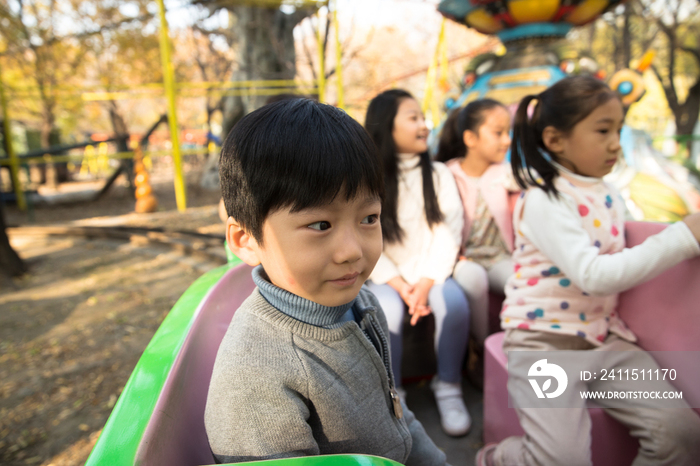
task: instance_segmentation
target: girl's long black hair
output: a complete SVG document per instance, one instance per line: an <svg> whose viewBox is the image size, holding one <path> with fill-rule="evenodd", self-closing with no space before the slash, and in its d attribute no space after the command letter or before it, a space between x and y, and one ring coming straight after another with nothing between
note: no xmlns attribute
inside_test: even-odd
<svg viewBox="0 0 700 466"><path fill-rule="evenodd" d="M479 129L486 119L485 113L497 107L507 109L503 104L495 100L486 98L473 101L460 110L455 110L451 112L444 124L439 141L438 150L436 160L442 162L446 162L452 159L466 157L468 150L464 142L463 133L468 130L478 134Z"/></svg>
<svg viewBox="0 0 700 466"><path fill-rule="evenodd" d="M413 97L410 93L403 90L396 89L383 92L375 97L370 103L366 114L365 127L377 146L384 173L384 189L385 194L382 207L381 223L384 240L389 243L402 242L405 233L398 222L398 177L399 173L397 149L392 136L393 124L401 101ZM433 170L430 157L427 151L419 155L419 163L421 168L422 178L425 216L431 228L444 220L444 216L440 209L433 181Z"/></svg>
<svg viewBox="0 0 700 466"><path fill-rule="evenodd" d="M521 188L526 189L530 186L536 186L548 193L558 194L553 182L559 172L551 161L559 162L556 155L547 149L543 141L542 135L545 128L551 126L565 134L569 134L577 124L588 116L599 106L614 98L620 98L605 83L591 76L575 76L562 79L538 95L529 95L522 99L516 112L511 147L511 164L515 179ZM537 101L531 119L528 114L530 105L535 100Z"/></svg>

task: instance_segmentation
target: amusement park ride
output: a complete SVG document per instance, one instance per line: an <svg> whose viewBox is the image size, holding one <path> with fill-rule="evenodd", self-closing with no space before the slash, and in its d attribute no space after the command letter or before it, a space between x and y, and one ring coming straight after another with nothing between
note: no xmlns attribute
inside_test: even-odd
<svg viewBox="0 0 700 466"><path fill-rule="evenodd" d="M462 107L475 99L489 97L502 102L515 110L519 101L526 95L539 93L557 81L569 75L585 73L603 79L604 75L593 57L579 55L568 47L564 38L571 29L592 22L605 12L625 1L608 0L443 0L437 8L445 17L485 34L495 34L507 48L504 55L489 53L480 55L471 60L457 93L448 98L445 104L448 112ZM632 217L636 220L675 221L690 213L700 209L700 197L687 170L679 165L669 161L652 148L650 139L644 132L625 127L622 134L622 142L624 158L607 178L621 191ZM641 73L650 66L654 53L649 51L640 59L636 69L623 69L612 75L608 81L611 88L617 91L626 108L641 99L645 92Z"/></svg>
<svg viewBox="0 0 700 466"><path fill-rule="evenodd" d="M86 465L103 465L168 464L185 466L214 463L204 429L203 412L214 360L220 342L236 309L254 288L249 266L232 264L209 271L193 283L172 309L144 352L125 387ZM563 38L570 29L590 22L609 9L619 5L620 1L595 0L443 0L437 9L446 17L486 34L496 34L507 48L504 55L484 54L472 60L458 93L446 101L447 111L456 109L477 98L490 97L514 106L525 95L538 93L565 76L577 73L589 73L603 78L594 59L585 56L577 57L564 52ZM700 207L700 197L687 180L687 172L656 154L644 134L627 128L623 137L624 162L610 174L610 180L620 188L632 213L639 220L675 220ZM623 70L612 76L608 83L619 93L624 104L628 106L639 100L644 93L641 73L653 57L645 55L636 70ZM342 465L387 466L397 464L385 459L358 455L339 455L274 460L274 464L299 465ZM675 275L658 289L674 292L674 298L691 304L697 301L697 285L672 290L669 284L684 282ZM677 276L696 277L700 262L682 266L695 268L678 272ZM675 335L666 339L678 340Z"/></svg>

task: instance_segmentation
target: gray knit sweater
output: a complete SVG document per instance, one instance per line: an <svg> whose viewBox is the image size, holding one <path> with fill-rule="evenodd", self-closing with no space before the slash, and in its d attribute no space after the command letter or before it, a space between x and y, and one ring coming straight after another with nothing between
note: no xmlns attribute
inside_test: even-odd
<svg viewBox="0 0 700 466"><path fill-rule="evenodd" d="M265 280L260 268L255 268L254 278L258 286L236 312L220 346L214 367L205 412L205 426L212 451L219 462L235 462L310 455L349 453L381 456L410 465L445 465L445 455L436 447L412 412L403 405L401 414L392 403L393 380L390 369L386 320L375 297L364 287L353 303L335 308L324 307L278 288ZM351 305L359 323L341 319Z"/></svg>

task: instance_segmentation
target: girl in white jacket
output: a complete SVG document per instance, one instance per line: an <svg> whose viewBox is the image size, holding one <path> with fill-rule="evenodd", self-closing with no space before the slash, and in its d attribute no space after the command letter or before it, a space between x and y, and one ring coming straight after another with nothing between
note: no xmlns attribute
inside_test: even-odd
<svg viewBox="0 0 700 466"><path fill-rule="evenodd" d="M450 435L458 436L468 433L471 421L463 400L461 386L461 373L469 332L469 307L464 293L450 277L458 256L464 219L461 201L453 176L443 163L431 162L427 149L428 130L419 104L409 93L401 90L390 90L380 94L371 101L367 113L365 126L377 145L384 169L385 197L382 207L381 222L384 241L383 252L371 276L370 288L378 298L389 322L391 345L392 367L397 384L401 384L402 336L402 323L407 310L413 326L422 317L432 313L435 318L435 339L438 373L431 385L436 397L443 429Z"/></svg>

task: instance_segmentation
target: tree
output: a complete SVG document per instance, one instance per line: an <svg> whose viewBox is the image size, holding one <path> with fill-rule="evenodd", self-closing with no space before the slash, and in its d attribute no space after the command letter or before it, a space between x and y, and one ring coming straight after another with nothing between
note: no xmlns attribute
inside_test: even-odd
<svg viewBox="0 0 700 466"><path fill-rule="evenodd" d="M27 271L26 265L10 244L6 231L6 227L2 202L0 202L0 270L9 277L19 276L23 274Z"/></svg>
<svg viewBox="0 0 700 466"><path fill-rule="evenodd" d="M90 51L88 37L116 29L124 24L151 16L141 8L142 16L124 14L118 4L110 1L94 2L83 0L14 0L0 4L0 19L3 25L3 35L7 49L3 55L12 64L20 79L32 84L38 96L38 105L28 105L40 119L40 141L42 149L50 147L50 136L56 129L59 106L64 112L77 114L82 103L79 98L69 99L59 97L67 86L80 87L83 83L86 59Z"/></svg>
<svg viewBox="0 0 700 466"><path fill-rule="evenodd" d="M665 98L676 122L676 134L680 136L691 135L700 113L700 11L695 0L630 0L623 6L603 16L601 22L595 23L588 28L587 52L596 57L609 73L629 67L648 50L653 49L656 53L651 69L663 88Z"/></svg>
<svg viewBox="0 0 700 466"><path fill-rule="evenodd" d="M298 23L315 12L317 8L317 1L298 1L299 7L280 8L281 2L271 2L261 1L258 6L251 2L228 0L192 0L206 6L213 12L225 7L231 14L231 27L233 36L237 37L236 58L231 77L231 81L288 80L294 79L296 72L296 58L293 31ZM267 96L252 94L228 96L224 103L224 120L223 129L225 135L241 117L264 104Z"/></svg>
<svg viewBox="0 0 700 466"><path fill-rule="evenodd" d="M38 97L38 105L29 106L40 119L40 143L42 148L49 148L51 144L51 135L56 129L57 91L58 85L70 83L76 74L82 58L82 51L77 44L58 40L56 35L57 17L62 12L55 1L42 2L38 1L17 0L13 9L10 4L0 6L2 10L0 14L11 28L7 33L13 40L7 40L8 49L5 54L8 59L14 62L15 67L21 69L27 83L33 81ZM68 175L59 167L59 172L54 171L48 181L53 185ZM42 169L42 182L46 177L46 172Z"/></svg>
<svg viewBox="0 0 700 466"><path fill-rule="evenodd" d="M192 55L201 76L203 82L222 82L231 78L235 57L233 49L236 43L236 38L231 29L224 28L219 24L213 27L208 27L207 21L199 21L190 30L190 38L195 51ZM223 112L226 97L216 93L207 88L205 99L206 123L208 140L211 140L212 132L212 120L214 113L218 111ZM226 15L230 17L230 13L226 10Z"/></svg>
<svg viewBox="0 0 700 466"><path fill-rule="evenodd" d="M83 38L88 47L87 57L92 76L85 77L102 90L109 92L117 92L129 87L161 81L162 77L161 67L153 65L159 63L160 57L159 45L156 27L152 32L144 33L145 26L152 17L148 11L146 2L131 5L139 7L134 19L126 24L122 21L118 29L103 28L100 32ZM145 103L129 101L124 105L112 98L99 103L106 112L115 138L118 152L126 152L130 150L128 143L130 135L130 131L126 114L132 106L143 107ZM129 184L133 189L132 170L133 160L121 158L119 167L110 177L97 197L102 196L119 175L123 173L126 177ZM140 111L144 119L150 123L153 119L160 118L160 114L154 111L150 112ZM138 113L135 109L130 113Z"/></svg>
<svg viewBox="0 0 700 466"><path fill-rule="evenodd" d="M696 2L689 0L678 0L666 2L666 11L661 14L655 12L652 1L647 0L638 0L643 9L641 16L649 21L653 21L663 39L657 41L659 49L664 50L665 60L652 63L651 68L663 87L665 96L676 122L676 135L681 136L692 136L700 112L700 26L697 6L688 13L684 13L684 8L692 8ZM694 82L689 86L683 102L677 78L679 75L694 76Z"/></svg>
<svg viewBox="0 0 700 466"><path fill-rule="evenodd" d="M22 275L27 269L25 264L20 257L12 247L7 236L4 212L3 202L0 200L0 269L5 275L10 277ZM8 139L4 133L4 122L0 120L0 137L2 143L4 154L9 154Z"/></svg>

